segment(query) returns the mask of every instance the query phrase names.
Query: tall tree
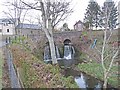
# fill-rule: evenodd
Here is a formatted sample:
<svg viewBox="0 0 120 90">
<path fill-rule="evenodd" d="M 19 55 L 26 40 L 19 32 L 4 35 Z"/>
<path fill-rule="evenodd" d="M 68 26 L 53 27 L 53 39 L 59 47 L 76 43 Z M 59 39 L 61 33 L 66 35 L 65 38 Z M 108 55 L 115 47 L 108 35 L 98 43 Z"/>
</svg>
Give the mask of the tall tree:
<svg viewBox="0 0 120 90">
<path fill-rule="evenodd" d="M 84 23 L 89 23 L 89 28 L 92 29 L 93 29 L 94 25 L 96 28 L 99 26 L 99 19 L 100 11 L 101 13 L 100 7 L 96 1 L 92 0 L 90 0 L 87 8 L 86 11 L 84 19 Z"/>
<path fill-rule="evenodd" d="M 54 29 L 56 26 L 57 25 L 62 21 L 64 21 L 69 15 L 70 17 L 70 15 L 73 11 L 70 7 L 71 2 L 67 2 L 63 1 L 60 2 L 56 1 L 57 2 L 50 3 L 50 11 L 51 13 L 50 14 L 52 22 L 52 28 Z"/>
<path fill-rule="evenodd" d="M 15 34 L 20 34 L 20 32 L 17 28 L 17 25 L 24 21 L 25 17 L 27 13 L 28 9 L 23 10 L 25 9 L 19 9 L 22 8 L 24 8 L 26 6 L 24 5 L 19 1 L 21 0 L 11 0 L 7 2 L 6 1 L 4 5 L 8 8 L 7 9 L 3 11 L 6 17 L 11 19 L 11 20 L 14 24 L 15 30 Z M 21 7 L 19 8 L 18 8 L 16 7 Z"/>
<path fill-rule="evenodd" d="M 62 27 L 62 31 L 69 31 L 70 30 L 67 23 L 64 23 Z"/>
<path fill-rule="evenodd" d="M 47 38 L 49 42 L 50 49 L 52 61 L 53 64 L 56 64 L 57 62 L 56 54 L 55 51 L 55 47 L 53 37 L 53 32 L 54 28 L 58 23 L 62 21 L 66 18 L 67 18 L 67 17 L 72 11 L 72 9 L 69 10 L 70 2 L 67 2 L 63 1 L 65 2 L 58 1 L 54 2 L 50 0 L 43 0 L 45 1 L 41 0 L 39 0 L 34 3 L 29 4 L 25 2 L 22 1 L 23 4 L 24 2 L 24 4 L 32 9 L 40 11 L 42 13 L 41 18 L 42 16 L 42 25 L 43 31 L 44 31 Z"/>
<path fill-rule="evenodd" d="M 91 52 L 92 53 L 88 53 L 88 49 L 87 51 L 85 47 L 83 50 L 87 55 L 88 55 L 94 60 L 99 60 L 101 62 L 101 66 L 102 70 L 104 83 L 103 84 L 103 89 L 105 89 L 106 90 L 108 81 L 108 79 L 110 76 L 111 70 L 115 62 L 115 58 L 116 58 L 119 52 L 119 48 L 120 49 L 118 45 L 117 35 L 116 34 L 116 40 L 113 41 L 116 41 L 112 44 L 108 43 L 111 42 L 113 38 L 115 38 L 113 35 L 113 34 L 115 27 L 114 25 L 116 25 L 115 23 L 112 28 L 110 25 L 112 24 L 110 24 L 111 20 L 110 17 L 111 19 L 111 14 L 113 11 L 114 3 L 113 5 L 110 1 L 109 3 L 110 7 L 108 7 L 108 1 L 107 4 L 106 8 L 104 8 L 104 12 L 102 12 L 101 18 L 103 23 L 102 26 L 103 28 L 104 26 L 103 33 L 103 37 L 99 38 L 101 41 L 99 41 L 100 43 L 95 45 L 94 49 L 90 50 Z M 92 38 L 90 37 L 91 40 L 95 38 Z"/>
<path fill-rule="evenodd" d="M 112 29 L 116 28 L 116 27 L 118 24 L 117 20 L 118 18 L 118 14 L 117 5 L 116 7 L 114 1 L 110 0 L 109 1 L 107 0 L 104 2 L 103 8 L 102 6 L 102 11 L 103 13 L 101 14 L 104 14 L 104 12 L 107 12 L 107 16 L 110 17 L 107 19 L 109 19 L 107 23 L 108 23 L 108 28 Z M 101 22 L 102 26 L 105 26 L 104 20 L 103 19 L 105 18 L 102 18 L 102 24 Z M 102 15 L 102 17 L 106 17 L 104 16 Z"/>
<path fill-rule="evenodd" d="M 95 14 L 94 21 L 93 23 L 95 28 L 98 29 L 96 28 L 100 26 L 99 20 L 100 22 L 100 17 L 101 11 L 100 7 L 96 1 L 96 6 L 94 14 Z"/>
</svg>

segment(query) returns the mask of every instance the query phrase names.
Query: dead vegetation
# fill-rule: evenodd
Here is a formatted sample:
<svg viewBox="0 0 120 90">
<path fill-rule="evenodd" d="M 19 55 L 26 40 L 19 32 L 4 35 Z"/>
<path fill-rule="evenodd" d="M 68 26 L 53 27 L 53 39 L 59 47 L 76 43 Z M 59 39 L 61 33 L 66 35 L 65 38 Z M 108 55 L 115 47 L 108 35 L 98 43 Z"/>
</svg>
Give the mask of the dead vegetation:
<svg viewBox="0 0 120 90">
<path fill-rule="evenodd" d="M 67 87 L 77 87 L 77 85 L 75 83 L 73 78 L 71 77 L 69 77 L 65 78 L 60 72 L 61 70 L 58 65 L 55 65 L 53 66 L 49 64 L 45 64 L 42 60 L 40 60 L 34 56 L 30 52 L 25 50 L 23 47 L 24 46 L 16 45 L 12 45 L 10 48 L 13 54 L 14 62 L 14 64 L 17 70 L 19 68 L 20 77 L 22 81 L 25 88 L 53 88 L 60 87 L 58 88 Z"/>
</svg>

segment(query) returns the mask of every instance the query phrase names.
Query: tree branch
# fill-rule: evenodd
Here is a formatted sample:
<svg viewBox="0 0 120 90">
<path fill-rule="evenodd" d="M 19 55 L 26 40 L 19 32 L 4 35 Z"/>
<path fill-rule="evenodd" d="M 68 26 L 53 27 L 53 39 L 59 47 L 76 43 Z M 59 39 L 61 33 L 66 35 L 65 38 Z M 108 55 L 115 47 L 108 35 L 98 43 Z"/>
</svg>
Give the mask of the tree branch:
<svg viewBox="0 0 120 90">
<path fill-rule="evenodd" d="M 36 7 L 35 7 L 22 1 L 21 0 L 22 3 L 29 7 L 30 7 L 31 10 L 32 9 L 39 10 L 40 12 L 41 8 L 37 8 L 40 6 Z M 37 4 L 36 2 L 35 5 Z M 26 8 L 28 9 L 30 8 Z"/>
</svg>

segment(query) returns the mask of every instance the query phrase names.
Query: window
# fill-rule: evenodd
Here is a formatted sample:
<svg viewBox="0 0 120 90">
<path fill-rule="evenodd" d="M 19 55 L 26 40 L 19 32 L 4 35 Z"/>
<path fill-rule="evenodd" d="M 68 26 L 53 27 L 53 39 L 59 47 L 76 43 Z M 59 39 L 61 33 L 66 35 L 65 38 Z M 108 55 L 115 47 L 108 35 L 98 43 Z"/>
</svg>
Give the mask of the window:
<svg viewBox="0 0 120 90">
<path fill-rule="evenodd" d="M 0 32 L 2 32 L 2 29 L 0 29 Z"/>
<path fill-rule="evenodd" d="M 7 26 L 8 26 L 7 22 L 6 25 Z"/>
<path fill-rule="evenodd" d="M 9 29 L 7 29 L 7 32 L 9 32 Z"/>
<path fill-rule="evenodd" d="M 4 26 L 8 26 L 8 24 L 6 23 L 4 23 Z"/>
</svg>

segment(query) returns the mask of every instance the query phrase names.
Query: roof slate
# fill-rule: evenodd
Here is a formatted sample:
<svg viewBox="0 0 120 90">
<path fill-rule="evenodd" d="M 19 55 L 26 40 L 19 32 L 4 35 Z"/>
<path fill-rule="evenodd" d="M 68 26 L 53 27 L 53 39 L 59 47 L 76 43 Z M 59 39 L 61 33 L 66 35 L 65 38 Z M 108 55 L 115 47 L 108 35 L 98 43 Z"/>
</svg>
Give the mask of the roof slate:
<svg viewBox="0 0 120 90">
<path fill-rule="evenodd" d="M 22 29 L 20 28 L 25 29 L 41 29 L 41 26 L 37 24 L 24 24 L 22 23 L 18 25 L 17 28 Z"/>
<path fill-rule="evenodd" d="M 0 19 L 0 24 L 6 23 L 11 24 L 13 24 L 14 23 L 16 19 L 14 18 L 15 19 L 9 18 L 2 18 L 4 19 Z"/>
</svg>

